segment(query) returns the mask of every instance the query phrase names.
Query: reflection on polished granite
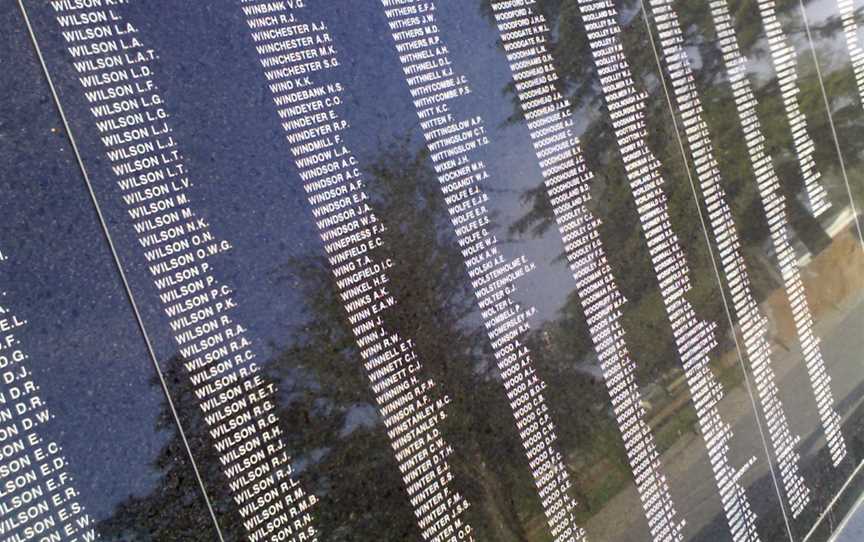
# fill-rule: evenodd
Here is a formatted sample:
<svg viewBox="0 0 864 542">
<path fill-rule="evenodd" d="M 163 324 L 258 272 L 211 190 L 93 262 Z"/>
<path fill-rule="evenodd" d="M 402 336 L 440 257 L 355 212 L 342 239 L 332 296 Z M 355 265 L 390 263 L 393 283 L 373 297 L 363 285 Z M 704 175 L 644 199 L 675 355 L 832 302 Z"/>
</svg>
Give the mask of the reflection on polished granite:
<svg viewBox="0 0 864 542">
<path fill-rule="evenodd" d="M 94 2 L 23 0 L 58 96 L 55 104 L 18 11 L 10 1 L 0 7 L 4 35 L 0 44 L 3 96 L 9 96 L 0 125 L 0 157 L 9 166 L 0 182 L 0 254 L 12 257 L 1 269 L 31 322 L 41 385 L 56 416 L 52 436 L 66 448 L 81 496 L 106 539 L 200 542 L 245 540 L 283 517 L 269 508 L 265 520 L 250 503 L 278 476 L 278 498 L 316 539 L 357 542 L 416 540 L 436 528 L 437 511 L 479 542 L 571 542 L 554 529 L 586 530 L 591 540 L 645 542 L 659 513 L 685 541 L 804 539 L 864 457 L 864 262 L 859 213 L 864 199 L 864 117 L 834 0 L 805 1 L 817 53 L 811 51 L 797 0 L 775 3 L 798 65 L 797 79 L 777 77 L 759 9 L 765 1 L 685 0 L 622 0 L 438 1 L 273 2 L 135 0 L 112 3 L 111 20 L 123 26 L 125 45 L 146 96 L 148 138 L 165 150 L 151 168 L 183 166 L 183 180 L 170 185 L 195 219 L 179 235 L 216 247 L 202 257 L 210 298 L 196 290 L 194 313 L 183 304 L 187 293 L 150 266 L 173 255 L 158 248 L 160 222 L 139 219 L 144 208 L 123 137 L 107 137 L 116 96 L 94 92 L 93 70 L 68 27 L 99 24 L 59 17 Z M 734 83 L 714 26 L 729 4 L 741 52 L 760 131 L 734 107 L 744 87 Z M 814 154 L 805 178 L 787 115 L 785 93 L 797 94 Z M 677 131 L 695 118 L 665 95 L 682 87 L 701 98 L 701 142 L 691 149 Z M 681 38 L 693 71 L 671 71 L 658 54 Z M 639 464 L 658 476 L 664 510 L 652 509 L 652 493 L 633 480 Z M 521 51 L 501 12 L 526 17 L 535 35 Z M 698 184 L 705 139 L 714 144 L 717 187 Z M 628 60 L 625 94 L 603 61 L 619 50 Z M 230 337 L 193 335 L 198 316 L 230 326 Z M 768 165 L 749 152 L 758 138 L 781 182 L 759 184 Z M 630 136 L 616 129 L 609 111 L 637 112 Z M 534 63 L 550 73 L 537 88 L 516 81 Z M 243 370 L 243 379 L 228 408 L 213 399 Z M 747 273 L 749 311 L 736 312 L 730 300 L 745 288 L 736 273 Z M 241 476 L 245 455 L 282 467 Z M 808 194 L 818 181 L 831 205 L 814 214 Z M 811 540 L 825 540 L 848 503 L 842 502 Z M 788 419 L 790 441 L 774 446 L 779 408 Z M 271 43 L 262 27 L 309 37 Z M 330 219 L 333 199 L 363 219 Z M 782 242 L 772 238 L 771 218 L 788 217 Z M 587 29 L 614 16 L 613 39 Z M 634 183 L 651 172 L 661 180 L 645 195 Z M 612 304 L 615 326 L 590 326 Z M 636 418 L 647 438 L 628 448 Z M 614 346 L 626 363 L 605 363 L 603 353 Z M 642 171 L 624 165 L 650 156 L 658 161 Z M 843 537 L 862 532 L 858 512 Z M 573 159 L 572 168 L 555 169 L 558 154 Z M 199 369 L 213 359 L 228 376 Z M 806 302 L 789 287 L 799 274 Z M 715 223 L 737 233 L 733 248 Z M 727 206 L 709 222 L 720 192 Z M 755 531 L 732 535 L 738 519 Z M 414 42 L 418 20 L 430 38 Z M 837 425 L 842 443 L 824 438 Z M 327 131 L 296 135 L 323 122 Z M 89 185 L 73 155 L 74 139 Z M 800 472 L 783 480 L 782 464 Z M 548 118 L 531 112 L 549 102 Z M 281 46 L 304 54 L 273 55 Z M 733 253 L 735 266 L 718 264 Z"/>
<path fill-rule="evenodd" d="M 852 509 L 839 527 L 836 535 L 832 540 L 835 542 L 858 542 L 864 539 L 864 496 L 856 502 L 854 509 Z"/>
</svg>

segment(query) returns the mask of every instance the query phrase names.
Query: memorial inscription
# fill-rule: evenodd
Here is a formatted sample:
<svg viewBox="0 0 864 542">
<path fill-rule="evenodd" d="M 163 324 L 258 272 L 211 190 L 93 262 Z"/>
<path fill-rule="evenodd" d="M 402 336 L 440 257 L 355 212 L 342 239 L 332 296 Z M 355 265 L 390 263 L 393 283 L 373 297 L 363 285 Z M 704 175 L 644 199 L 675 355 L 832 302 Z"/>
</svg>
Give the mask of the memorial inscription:
<svg viewBox="0 0 864 542">
<path fill-rule="evenodd" d="M 846 456 L 846 444 L 840 429 L 840 418 L 834 407 L 834 400 L 830 382 L 822 355 L 819 338 L 814 333 L 814 319 L 811 313 L 797 258 L 790 240 L 788 215 L 778 176 L 771 158 L 766 149 L 766 140 L 756 113 L 757 102 L 746 71 L 746 61 L 740 53 L 738 42 L 732 25 L 733 20 L 726 0 L 711 0 L 711 11 L 729 80 L 732 87 L 736 109 L 743 132 L 764 212 L 769 224 L 770 234 L 788 301 L 791 306 L 797 333 L 804 352 L 804 359 L 813 392 L 817 400 L 819 414 L 835 468 Z M 796 499 L 790 494 L 791 505 L 796 514 L 802 507 L 800 496 Z"/>
<path fill-rule="evenodd" d="M 648 249 L 690 391 L 708 451 L 718 491 L 721 497 L 733 541 L 760 540 L 756 528 L 756 516 L 746 489 L 741 483 L 742 475 L 758 461 L 755 454 L 741 466 L 732 465 L 729 456 L 730 443 L 735 436 L 731 424 L 723 419 L 718 406 L 724 395 L 724 387 L 710 368 L 712 353 L 718 345 L 716 335 L 717 323 L 700 319 L 686 296 L 691 287 L 689 265 L 668 212 L 668 199 L 661 164 L 647 144 L 648 127 L 645 118 L 647 94 L 637 89 L 624 51 L 616 6 L 608 0 L 580 0 L 578 4 L 597 71 L 600 75 L 600 85 L 616 136 Z"/>
<path fill-rule="evenodd" d="M 338 112 L 344 105 L 344 83 L 323 81 L 320 74 L 340 67 L 340 54 L 324 22 L 307 17 L 302 3 L 266 2 L 243 0 L 239 1 L 247 23 L 293 159 L 309 203 L 348 320 L 395 457 L 424 541 L 473 540 L 472 529 L 464 517 L 471 504 L 454 486 L 455 479 L 447 458 L 454 452 L 439 426 L 447 415 L 448 396 L 437 392 L 435 380 L 426 376 L 412 339 L 392 328 L 387 312 L 399 302 L 390 292 L 390 271 L 397 262 L 379 255 L 384 244 L 385 222 L 377 216 L 365 188 L 365 178 L 358 160 L 347 145 L 346 135 L 351 125 Z"/>
<path fill-rule="evenodd" d="M 636 364 L 628 349 L 621 317 L 626 299 L 620 291 L 608 262 L 599 229 L 601 223 L 588 206 L 593 175 L 586 164 L 579 140 L 574 134 L 571 108 L 559 91 L 561 84 L 547 45 L 548 24 L 545 17 L 534 9 L 532 0 L 509 0 L 491 3 L 513 75 L 517 93 L 554 212 L 567 258 L 601 366 L 645 514 L 654 540 L 683 540 L 684 521 L 680 520 L 667 483 L 635 374 Z"/>
<path fill-rule="evenodd" d="M 708 125 L 704 119 L 704 110 L 696 87 L 690 59 L 684 47 L 684 38 L 678 16 L 669 0 L 648 0 L 658 29 L 660 49 L 673 88 L 672 92 L 694 166 L 695 174 L 708 215 L 710 227 L 728 289 L 731 294 L 732 307 L 742 334 L 744 350 L 754 378 L 756 391 L 765 419 L 770 440 L 777 462 L 782 484 L 794 516 L 798 516 L 810 501 L 810 491 L 800 471 L 800 454 L 795 450 L 801 438 L 792 434 L 786 412 L 780 398 L 775 371 L 772 365 L 772 347 L 768 335 L 769 323 L 767 318 L 761 313 L 742 251 L 742 246 L 720 173 Z"/>
<path fill-rule="evenodd" d="M 14 276 L 0 288 L 0 539 L 12 542 L 94 541 L 99 539 L 280 542 L 345 541 L 505 542 L 825 540 L 844 504 L 842 491 L 856 491 L 864 444 L 860 326 L 864 318 L 864 265 L 851 186 L 864 170 L 851 142 L 863 125 L 864 62 L 854 2 L 614 0 L 375 0 L 335 3 L 306 0 L 187 2 L 119 0 L 18 0 L 26 41 L 42 67 L 60 155 L 82 172 L 82 184 L 19 182 L 33 206 L 14 210 L 26 196 L 0 203 L 14 227 L 0 251 L 0 272 L 46 261 L 64 278 Z M 101 459 L 79 462 L 91 449 L 108 456 L 111 446 L 78 446 L 100 419 L 58 429 L 79 406 L 60 385 L 80 363 L 82 382 L 94 366 L 108 376 L 80 394 L 117 411 L 127 397 L 152 410 L 134 415 L 152 431 L 129 442 L 108 422 L 104 430 L 132 484 L 112 465 L 100 481 L 87 479 Z M 69 228 L 70 252 L 104 256 L 110 269 L 105 277 L 38 253 L 58 228 Z M 97 310 L 102 296 L 129 307 L 127 335 L 103 337 L 91 330 L 123 319 Z M 96 236 L 78 235 L 77 222 L 45 202 L 50 196 L 79 205 Z M 130 363 L 103 364 L 119 351 L 143 349 L 151 358 L 137 381 Z M 53 298 L 113 281 L 116 289 L 55 304 Z M 0 121 L 0 155 L 23 138 Z M 10 179 L 42 158 L 15 152 Z M 84 314 L 55 338 L 51 328 L 67 311 Z M 813 74 L 792 47 L 809 43 L 817 64 Z M 126 383 L 149 379 L 155 398 Z M 181 515 L 208 510 L 173 532 Z M 841 50 L 836 67 L 817 58 Z M 821 142 L 830 127 L 837 153 Z"/>
<path fill-rule="evenodd" d="M 195 393 L 232 494 L 250 540 L 317 540 L 312 511 L 318 498 L 305 490 L 293 474 L 292 460 L 284 443 L 275 410 L 275 385 L 262 375 L 254 345 L 246 327 L 233 316 L 238 304 L 232 287 L 220 279 L 215 261 L 233 249 L 231 242 L 217 238 L 206 219 L 196 212 L 191 191 L 193 183 L 171 125 L 171 116 L 155 82 L 157 51 L 145 45 L 134 24 L 124 19 L 121 2 L 83 2 L 55 1 L 51 4 L 98 132 L 115 179 L 115 193 L 119 192 L 148 270 Z"/>
<path fill-rule="evenodd" d="M 74 480 L 67 470 L 67 459 L 60 444 L 44 438 L 44 426 L 51 424 L 54 417 L 40 395 L 40 388 L 34 381 L 31 366 L 36 361 L 27 354 L 26 331 L 29 321 L 14 309 L 14 296 L 10 291 L 0 290 L 0 539 L 9 542 L 24 542 L 34 540 L 63 540 L 69 542 L 86 542 L 100 539 L 91 518 L 82 503 Z M 0 265 L 4 265 L 9 257 L 4 255 L 0 260 Z"/>
<path fill-rule="evenodd" d="M 530 350 L 523 340 L 536 309 L 523 306 L 513 298 L 519 280 L 533 270 L 536 265 L 524 255 L 508 258 L 499 247 L 497 237 L 489 228 L 490 220 L 486 204 L 490 197 L 483 186 L 491 182 L 484 162 L 476 156 L 476 151 L 489 143 L 484 120 L 478 115 L 462 118 L 455 112 L 462 100 L 473 92 L 467 78 L 454 69 L 448 46 L 437 25 L 437 2 L 405 0 L 382 0 L 382 4 L 422 131 L 447 205 L 451 221 L 490 341 L 516 425 L 552 537 L 557 541 L 580 540 L 585 538 L 584 529 L 575 524 L 575 501 L 571 495 L 570 477 L 557 441 L 557 429 L 545 397 L 546 384 L 534 367 Z"/>
</svg>

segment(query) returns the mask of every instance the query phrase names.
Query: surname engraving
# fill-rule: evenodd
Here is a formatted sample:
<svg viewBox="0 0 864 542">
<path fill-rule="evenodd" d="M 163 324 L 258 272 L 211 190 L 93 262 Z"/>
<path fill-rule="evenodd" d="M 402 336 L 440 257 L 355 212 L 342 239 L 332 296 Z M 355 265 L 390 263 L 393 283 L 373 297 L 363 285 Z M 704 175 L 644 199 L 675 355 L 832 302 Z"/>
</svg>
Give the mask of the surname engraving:
<svg viewBox="0 0 864 542">
<path fill-rule="evenodd" d="M 733 19 L 726 0 L 711 0 L 710 5 L 711 13 L 724 63 L 733 94 L 737 113 L 742 129 L 761 202 L 769 226 L 770 236 L 795 324 L 812 390 L 817 401 L 819 416 L 834 466 L 838 466 L 847 455 L 845 440 L 841 432 L 841 418 L 834 408 L 835 403 L 819 340 L 813 329 L 814 322 L 802 279 L 798 261 L 790 240 L 790 223 L 779 178 L 766 145 L 766 140 L 756 110 L 757 102 L 753 88 L 746 71 L 746 60 L 741 53 L 733 25 Z M 794 499 L 791 506 L 795 509 L 799 506 Z"/>
<path fill-rule="evenodd" d="M 385 244 L 386 218 L 377 216 L 366 189 L 365 174 L 346 140 L 351 125 L 343 116 L 345 84 L 331 76 L 340 65 L 340 54 L 325 23 L 307 14 L 303 2 L 267 2 L 239 0 L 285 136 L 287 147 L 296 167 L 338 291 L 407 492 L 423 541 L 474 540 L 473 530 L 466 517 L 471 504 L 455 486 L 456 480 L 448 459 L 454 451 L 441 428 L 451 397 L 440 392 L 435 380 L 424 375 L 423 363 L 411 339 L 392 326 L 389 314 L 399 301 L 390 291 L 391 271 L 398 263 L 380 253 Z"/>
<path fill-rule="evenodd" d="M 57 22 L 115 180 L 113 191 L 125 207 L 127 222 L 137 239 L 139 256 L 146 262 L 149 275 L 197 398 L 222 469 L 250 542 L 289 540 L 293 542 L 315 541 L 319 537 L 312 513 L 319 498 L 302 487 L 296 477 L 276 412 L 275 385 L 263 376 L 250 332 L 234 315 L 238 302 L 233 287 L 221 279 L 217 262 L 234 248 L 229 241 L 217 238 L 193 201 L 193 182 L 180 145 L 173 133 L 172 120 L 155 78 L 158 53 L 145 44 L 135 25 L 124 18 L 122 11 L 128 0 L 52 0 Z"/>
<path fill-rule="evenodd" d="M 437 19 L 438 3 L 433 1 L 381 0 L 405 79 L 448 210 L 453 227 L 497 363 L 504 387 L 552 539 L 556 541 L 585 540 L 585 530 L 576 524 L 575 513 L 576 503 L 571 494 L 572 484 L 558 441 L 557 429 L 545 397 L 546 383 L 537 372 L 524 336 L 530 329 L 530 320 L 536 311 L 534 307 L 524 307 L 514 299 L 518 281 L 535 269 L 535 264 L 524 255 L 506 256 L 492 229 L 487 203 L 491 198 L 483 186 L 492 182 L 485 163 L 475 153 L 490 142 L 483 118 L 478 115 L 462 118 L 450 109 L 473 93 L 467 77 L 454 68 L 447 42 L 439 31 Z"/>
<path fill-rule="evenodd" d="M 44 437 L 44 428 L 55 418 L 41 397 L 39 385 L 34 382 L 32 368 L 39 361 L 30 357 L 26 347 L 28 320 L 13 309 L 14 301 L 7 291 L 0 290 L 0 538 L 5 542 L 16 542 L 60 540 L 71 542 L 87 542 L 101 539 L 82 503 L 72 477 L 67 470 L 68 461 L 61 445 Z M 2 258 L 0 266 L 9 260 Z"/>
<path fill-rule="evenodd" d="M 532 0 L 507 0 L 491 3 L 526 124 L 529 129 L 536 155 L 576 287 L 598 358 L 651 535 L 654 541 L 682 541 L 685 521 L 678 518 L 678 511 L 672 499 L 636 378 L 636 362 L 629 351 L 621 318 L 626 299 L 620 291 L 609 264 L 599 228 L 601 223 L 588 206 L 593 173 L 586 164 L 580 141 L 573 131 L 573 119 L 570 106 L 559 90 L 562 86 L 548 47 L 549 26 L 544 15 L 537 11 Z"/>
<path fill-rule="evenodd" d="M 649 0 L 659 35 L 660 50 L 672 82 L 674 100 L 680 115 L 699 186 L 706 208 L 712 235 L 715 241 L 722 269 L 731 297 L 733 311 L 740 327 L 744 348 L 753 376 L 758 399 L 763 412 L 770 441 L 777 463 L 782 486 L 794 517 L 798 517 L 810 501 L 810 491 L 800 471 L 800 455 L 796 448 L 801 436 L 792 434 L 787 415 L 779 395 L 778 381 L 774 370 L 772 346 L 768 336 L 769 324 L 767 318 L 761 313 L 742 251 L 742 246 L 723 183 L 709 129 L 704 119 L 704 110 L 697 90 L 690 59 L 684 47 L 684 37 L 672 0 Z"/>
</svg>

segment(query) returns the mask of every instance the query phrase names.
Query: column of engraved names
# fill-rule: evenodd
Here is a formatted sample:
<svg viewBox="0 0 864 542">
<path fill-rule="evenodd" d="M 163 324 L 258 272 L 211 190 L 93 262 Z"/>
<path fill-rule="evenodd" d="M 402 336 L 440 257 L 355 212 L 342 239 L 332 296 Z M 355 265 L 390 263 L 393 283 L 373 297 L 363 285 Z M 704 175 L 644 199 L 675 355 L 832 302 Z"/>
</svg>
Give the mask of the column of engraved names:
<svg viewBox="0 0 864 542">
<path fill-rule="evenodd" d="M 790 45 L 779 20 L 776 0 L 756 0 L 766 34 L 773 64 L 776 74 L 787 119 L 793 138 L 793 143 L 812 213 L 817 217 L 829 209 L 831 205 L 824 187 L 820 184 L 821 172 L 817 170 L 814 154 L 816 150 L 814 142 L 807 129 L 807 121 L 802 111 L 798 98 L 800 91 L 796 64 L 797 56 L 795 49 Z"/>
<path fill-rule="evenodd" d="M 856 18 L 856 9 L 854 4 L 854 0 L 837 0 L 838 8 L 840 13 L 843 30 L 847 48 L 849 54 L 859 98 L 860 105 L 864 106 L 864 50 L 861 46 L 858 26 Z"/>
<path fill-rule="evenodd" d="M 754 454 L 741 468 L 733 468 L 729 457 L 730 443 L 734 437 L 730 424 L 722 419 L 718 404 L 725 394 L 722 385 L 709 366 L 712 352 L 718 344 L 715 335 L 716 323 L 699 319 L 685 295 L 691 288 L 690 271 L 684 252 L 672 227 L 661 171 L 661 164 L 648 147 L 645 112 L 647 95 L 637 90 L 623 48 L 617 10 L 612 2 L 607 0 L 579 0 L 578 2 L 601 87 L 621 154 L 650 256 L 693 402 L 729 527 L 734 541 L 754 541 L 759 539 L 756 529 L 756 517 L 741 481 L 742 476 L 757 461 Z"/>
<path fill-rule="evenodd" d="M 624 329 L 620 320 L 626 299 L 620 291 L 610 268 L 599 232 L 600 222 L 588 207 L 593 172 L 588 169 L 579 140 L 572 131 L 573 120 L 569 104 L 560 93 L 561 83 L 549 54 L 547 35 L 549 31 L 545 17 L 534 9 L 532 0 L 505 0 L 492 3 L 495 18 L 512 72 L 516 90 L 530 133 L 565 250 L 601 367 L 652 537 L 656 541 L 683 540 L 684 521 L 677 522 L 677 511 L 666 480 L 635 377 L 636 365 L 627 347 Z"/>
<path fill-rule="evenodd" d="M 8 292 L 0 291 L 0 538 L 6 542 L 24 542 L 30 540 L 65 540 L 71 542 L 85 542 L 99 539 L 98 533 L 90 526 L 91 519 L 80 502 L 73 480 L 66 470 L 67 461 L 62 449 L 56 442 L 43 440 L 43 426 L 55 418 L 41 398 L 30 368 L 33 361 L 20 338 L 29 323 L 11 308 Z"/>
<path fill-rule="evenodd" d="M 726 0 L 711 0 L 710 8 L 723 60 L 732 89 L 737 112 L 750 159 L 755 175 L 757 187 L 768 224 L 771 238 L 803 353 L 804 360 L 833 463 L 836 467 L 846 455 L 846 445 L 841 430 L 841 419 L 834 407 L 835 402 L 821 351 L 820 340 L 814 333 L 813 320 L 795 252 L 790 241 L 789 220 L 779 178 L 767 150 L 766 142 L 756 110 L 757 103 L 753 89 L 746 72 L 746 61 L 741 54 L 733 26 L 733 21 Z"/>
<path fill-rule="evenodd" d="M 723 184 L 710 135 L 688 56 L 684 47 L 684 36 L 671 0 L 649 0 L 659 35 L 659 43 L 671 80 L 675 102 L 679 111 L 701 191 L 707 209 L 711 230 L 719 253 L 719 257 L 731 296 L 733 309 L 740 326 L 747 358 L 751 367 L 760 404 L 763 411 L 774 455 L 779 465 L 780 478 L 794 518 L 800 515 L 810 500 L 810 492 L 800 472 L 800 455 L 795 449 L 801 437 L 793 435 L 779 395 L 776 376 L 772 364 L 767 318 L 760 313 L 741 249 L 741 245 Z"/>
<path fill-rule="evenodd" d="M 94 0 L 87 2 L 63 1 L 51 2 L 95 124 L 132 227 L 190 379 L 232 495 L 251 541 L 277 539 L 302 541 L 317 539 L 310 508 L 318 499 L 304 491 L 292 475 L 291 461 L 283 441 L 275 412 L 274 385 L 263 378 L 247 329 L 232 316 L 237 306 L 232 287 L 218 279 L 212 261 L 232 249 L 230 242 L 216 239 L 207 220 L 196 214 L 190 198 L 192 183 L 153 74 L 157 53 L 144 45 L 135 25 L 125 21 L 114 2 Z"/>
<path fill-rule="evenodd" d="M 345 144 L 344 135 L 351 125 L 341 116 L 343 85 L 338 82 L 326 83 L 321 75 L 340 66 L 338 54 L 324 21 L 310 21 L 299 2 L 291 9 L 288 2 L 262 2 L 240 0 L 293 159 L 299 174 L 357 345 L 423 539 L 428 540 L 473 540 L 472 529 L 463 517 L 471 504 L 453 487 L 454 477 L 448 461 L 453 451 L 440 429 L 450 399 L 446 394 L 435 398 L 436 381 L 422 376 L 423 366 L 411 340 L 386 326 L 389 311 L 398 301 L 390 292 L 389 270 L 397 263 L 380 254 L 386 227 L 372 209 L 357 159 Z"/>
<path fill-rule="evenodd" d="M 524 308 L 511 297 L 516 288 L 516 281 L 534 269 L 534 264 L 523 255 L 509 260 L 499 252 L 496 236 L 488 228 L 490 221 L 486 204 L 489 198 L 481 186 L 489 177 L 485 164 L 471 154 L 488 143 L 482 118 L 478 116 L 463 119 L 450 112 L 451 105 L 472 92 L 465 76 L 454 73 L 447 45 L 439 34 L 435 14 L 437 7 L 435 2 L 402 0 L 382 0 L 397 52 L 448 209 L 452 223 L 482 315 L 551 534 L 556 541 L 584 540 L 584 530 L 576 525 L 574 514 L 576 504 L 570 494 L 571 484 L 563 456 L 558 448 L 556 430 L 545 400 L 545 384 L 534 368 L 530 351 L 520 339 L 530 328 L 529 319 L 535 311 L 534 307 Z"/>
</svg>

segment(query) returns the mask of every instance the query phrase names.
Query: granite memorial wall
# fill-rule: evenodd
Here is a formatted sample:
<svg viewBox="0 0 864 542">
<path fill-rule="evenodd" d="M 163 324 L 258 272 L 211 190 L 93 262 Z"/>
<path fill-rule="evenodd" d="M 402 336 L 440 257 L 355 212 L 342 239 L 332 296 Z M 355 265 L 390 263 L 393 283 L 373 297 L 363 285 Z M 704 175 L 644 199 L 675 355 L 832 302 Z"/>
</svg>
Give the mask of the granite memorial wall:
<svg viewBox="0 0 864 542">
<path fill-rule="evenodd" d="M 3 4 L 0 218 L 0 539 L 11 541 L 502 541 L 827 541 L 864 487 L 864 332 L 864 0 L 280 0 L 17 0 Z"/>
</svg>

